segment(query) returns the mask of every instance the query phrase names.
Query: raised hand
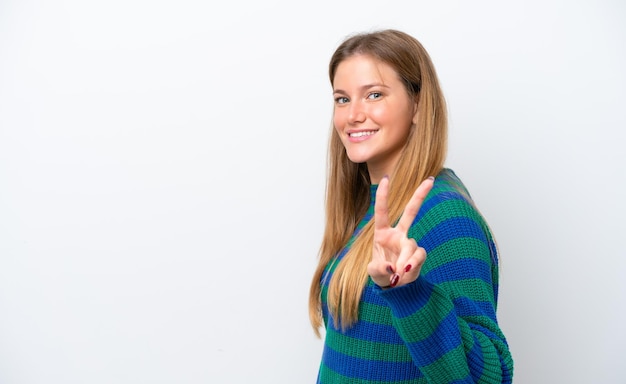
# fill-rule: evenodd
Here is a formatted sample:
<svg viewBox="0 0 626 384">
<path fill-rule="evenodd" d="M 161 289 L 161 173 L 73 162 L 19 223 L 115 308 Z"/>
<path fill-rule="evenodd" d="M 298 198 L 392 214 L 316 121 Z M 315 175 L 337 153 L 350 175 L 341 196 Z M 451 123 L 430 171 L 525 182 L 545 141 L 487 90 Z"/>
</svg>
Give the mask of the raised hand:
<svg viewBox="0 0 626 384">
<path fill-rule="evenodd" d="M 396 227 L 391 227 L 389 221 L 387 200 L 388 196 L 389 180 L 385 176 L 380 182 L 376 194 L 374 221 L 374 239 L 372 257 L 367 269 L 370 276 L 375 283 L 383 288 L 389 288 L 404 285 L 416 280 L 426 257 L 426 253 L 424 249 L 418 246 L 415 240 L 406 236 L 426 196 L 433 186 L 434 178 L 430 177 L 422 182 L 416 190 L 404 209 Z"/>
</svg>

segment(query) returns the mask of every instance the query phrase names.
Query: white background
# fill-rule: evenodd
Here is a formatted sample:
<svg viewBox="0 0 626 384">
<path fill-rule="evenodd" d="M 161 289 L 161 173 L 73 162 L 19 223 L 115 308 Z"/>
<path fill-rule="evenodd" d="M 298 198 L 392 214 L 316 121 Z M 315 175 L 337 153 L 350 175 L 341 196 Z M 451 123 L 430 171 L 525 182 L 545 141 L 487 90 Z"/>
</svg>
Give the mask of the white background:
<svg viewBox="0 0 626 384">
<path fill-rule="evenodd" d="M 333 50 L 348 33 L 393 26 L 415 35 L 431 53 L 450 106 L 450 165 L 466 183 L 499 239 L 502 261 L 499 319 L 514 354 L 517 383 L 623 383 L 626 336 L 625 166 L 626 92 L 626 4 L 617 0 L 559 1 L 320 1 L 304 3 L 289 1 L 80 1 L 4 0 L 0 2 L 0 384 L 89 383 L 313 383 L 322 346 L 309 327 L 307 311 L 308 289 L 322 232 L 326 145 L 332 101 L 326 66 Z"/>
</svg>

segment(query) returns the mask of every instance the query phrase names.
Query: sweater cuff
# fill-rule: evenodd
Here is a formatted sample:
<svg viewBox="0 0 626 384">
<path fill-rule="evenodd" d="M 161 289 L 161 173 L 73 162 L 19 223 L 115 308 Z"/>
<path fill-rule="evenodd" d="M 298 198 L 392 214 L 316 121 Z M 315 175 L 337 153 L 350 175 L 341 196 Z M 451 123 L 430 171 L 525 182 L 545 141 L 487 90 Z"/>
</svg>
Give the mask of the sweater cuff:
<svg viewBox="0 0 626 384">
<path fill-rule="evenodd" d="M 420 275 L 416 280 L 408 284 L 398 287 L 386 289 L 384 290 L 377 285 L 375 290 L 388 304 L 396 317 L 405 317 L 414 313 L 423 307 L 429 300 L 433 292 L 435 286 Z"/>
</svg>

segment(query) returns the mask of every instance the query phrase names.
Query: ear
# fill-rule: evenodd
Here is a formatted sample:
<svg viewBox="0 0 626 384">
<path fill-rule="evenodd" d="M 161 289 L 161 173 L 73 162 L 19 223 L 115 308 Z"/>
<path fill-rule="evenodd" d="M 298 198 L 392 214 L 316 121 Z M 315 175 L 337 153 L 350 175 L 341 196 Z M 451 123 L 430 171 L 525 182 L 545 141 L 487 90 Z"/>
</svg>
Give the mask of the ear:
<svg viewBox="0 0 626 384">
<path fill-rule="evenodd" d="M 412 121 L 413 125 L 417 125 L 418 119 L 418 111 L 419 97 L 419 93 L 415 96 L 415 100 L 413 104 L 413 114 Z"/>
</svg>

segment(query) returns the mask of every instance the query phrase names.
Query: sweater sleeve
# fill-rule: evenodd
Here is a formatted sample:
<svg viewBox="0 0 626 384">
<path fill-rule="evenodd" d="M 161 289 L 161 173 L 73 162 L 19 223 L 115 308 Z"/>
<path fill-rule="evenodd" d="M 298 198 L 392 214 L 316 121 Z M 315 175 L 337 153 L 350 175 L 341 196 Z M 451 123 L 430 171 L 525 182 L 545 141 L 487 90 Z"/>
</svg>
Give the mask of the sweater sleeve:
<svg viewBox="0 0 626 384">
<path fill-rule="evenodd" d="M 427 252 L 427 259 L 417 280 L 407 285 L 387 290 L 375 289 L 391 308 L 394 326 L 409 350 L 415 364 L 431 383 L 512 383 L 513 362 L 506 340 L 497 322 L 496 314 L 498 283 L 498 269 L 494 243 L 487 226 L 482 217 L 465 195 L 452 193 L 434 193 L 424 204 L 409 233 Z"/>
</svg>

